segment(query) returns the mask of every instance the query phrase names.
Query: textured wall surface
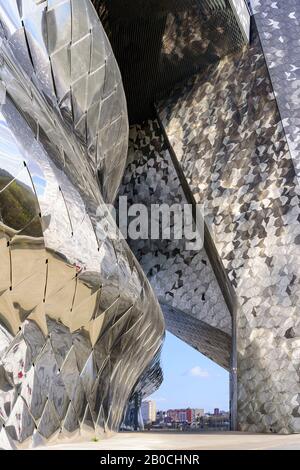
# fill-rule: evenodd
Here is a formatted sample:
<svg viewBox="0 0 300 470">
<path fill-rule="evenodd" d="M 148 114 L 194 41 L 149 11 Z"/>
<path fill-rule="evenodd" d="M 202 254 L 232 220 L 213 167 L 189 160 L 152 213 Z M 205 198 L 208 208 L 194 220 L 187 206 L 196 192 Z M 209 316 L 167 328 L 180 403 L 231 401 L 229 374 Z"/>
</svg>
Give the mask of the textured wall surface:
<svg viewBox="0 0 300 470">
<path fill-rule="evenodd" d="M 77 138 L 86 148 L 86 156 L 94 173 L 99 173 L 104 201 L 111 202 L 114 198 L 124 169 L 127 144 L 126 136 L 128 131 L 126 103 L 120 74 L 104 30 L 99 27 L 99 20 L 90 1 L 69 0 L 42 2 L 9 0 L 1 2 L 1 37 L 7 38 L 7 42 L 23 73 L 32 80 L 50 104 L 58 108 L 65 121 L 71 124 Z M 63 155 L 54 155 L 60 165 L 64 164 Z M 30 109 L 30 113 L 35 120 L 34 111 Z"/>
<path fill-rule="evenodd" d="M 90 436 L 118 429 L 128 402 L 137 384 L 145 369 L 151 368 L 154 385 L 162 379 L 157 360 L 164 333 L 164 321 L 157 301 L 139 265 L 125 242 L 113 239 L 108 233 L 116 224 L 107 211 L 104 201 L 112 201 L 123 172 L 128 142 L 128 128 L 124 95 L 118 68 L 102 27 L 89 0 L 41 1 L 0 1 L 0 7 L 0 339 L 0 448 L 26 447 L 80 434 Z"/>
<path fill-rule="evenodd" d="M 157 96 L 169 92 L 177 82 L 189 76 L 197 71 L 205 69 L 208 64 L 213 63 L 230 51 L 237 50 L 245 41 L 235 14 L 236 11 L 227 0 L 93 0 L 105 27 L 121 71 L 128 104 L 129 115 L 130 121 L 134 124 L 150 117 L 153 112 L 153 103 Z M 234 0 L 232 4 L 238 2 Z"/>
<path fill-rule="evenodd" d="M 238 345 L 238 417 L 240 429 L 257 432 L 300 432 L 300 392 L 299 377 L 300 355 L 300 317 L 299 313 L 300 281 L 300 226 L 299 185 L 277 106 L 263 53 L 255 29 L 252 44 L 241 52 L 224 58 L 205 73 L 196 77 L 173 93 L 170 99 L 159 104 L 160 114 L 170 141 L 197 202 L 205 203 L 206 219 L 218 250 L 238 297 L 238 316 L 237 323 Z"/>
<path fill-rule="evenodd" d="M 279 109 L 281 115 L 289 146 L 298 178 L 300 175 L 300 4 L 298 0 L 288 0 L 283 2 L 279 0 L 251 0 L 256 22 L 262 43 L 263 49 L 268 66 Z"/>
<path fill-rule="evenodd" d="M 177 240 L 173 239 L 145 240 L 141 239 L 129 241 L 130 246 L 141 264 L 164 310 L 167 326 L 170 331 L 224 367 L 229 369 L 231 322 L 231 317 L 207 255 L 205 249 L 195 251 L 186 249 L 186 239 Z M 150 209 L 151 204 L 168 204 L 171 208 L 175 203 L 182 207 L 187 201 L 158 122 L 150 120 L 130 128 L 129 160 L 119 195 L 127 197 L 128 206 L 134 203 L 141 203 Z M 175 314 L 179 322 L 174 321 Z"/>
</svg>

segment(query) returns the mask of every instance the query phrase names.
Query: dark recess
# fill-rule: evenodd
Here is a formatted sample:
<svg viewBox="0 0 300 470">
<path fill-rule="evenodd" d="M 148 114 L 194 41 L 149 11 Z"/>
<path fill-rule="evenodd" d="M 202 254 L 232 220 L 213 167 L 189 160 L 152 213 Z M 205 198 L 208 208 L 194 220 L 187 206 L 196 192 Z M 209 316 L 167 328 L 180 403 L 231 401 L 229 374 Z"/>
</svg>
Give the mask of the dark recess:
<svg viewBox="0 0 300 470">
<path fill-rule="evenodd" d="M 95 6 L 109 38 L 121 71 L 127 100 L 130 123 L 136 123 L 153 116 L 153 104 L 157 98 L 161 98 L 168 94 L 175 84 L 183 80 L 192 74 L 203 70 L 210 64 L 218 60 L 221 56 L 239 48 L 242 42 L 242 37 L 228 0 L 122 0 L 92 0 Z"/>
</svg>

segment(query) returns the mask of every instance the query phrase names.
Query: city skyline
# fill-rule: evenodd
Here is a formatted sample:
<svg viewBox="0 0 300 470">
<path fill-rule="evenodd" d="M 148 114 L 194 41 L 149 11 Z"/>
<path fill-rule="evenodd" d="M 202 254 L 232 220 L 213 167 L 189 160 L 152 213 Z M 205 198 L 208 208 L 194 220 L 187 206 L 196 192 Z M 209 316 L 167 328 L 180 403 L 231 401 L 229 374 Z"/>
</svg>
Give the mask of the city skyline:
<svg viewBox="0 0 300 470">
<path fill-rule="evenodd" d="M 166 413 L 170 411 L 177 411 L 196 410 L 203 410 L 203 413 L 206 414 L 216 414 L 214 410 L 205 410 L 204 408 L 194 407 L 189 407 L 189 406 L 185 408 L 168 408 L 164 409 L 157 407 L 157 413 Z M 215 410 L 219 410 L 220 413 L 229 413 L 229 412 L 228 408 L 227 410 L 218 408 L 215 408 Z M 155 400 L 150 400 L 152 401 L 156 404 Z M 148 401 L 148 399 L 144 400 L 147 401 Z"/>
<path fill-rule="evenodd" d="M 158 411 L 162 411 L 170 409 L 203 408 L 206 413 L 213 413 L 214 409 L 218 408 L 225 411 L 229 411 L 229 376 L 228 372 L 170 333 L 167 332 L 161 358 L 164 375 L 164 380 L 160 388 L 146 400 L 156 400 L 156 406 Z"/>
</svg>

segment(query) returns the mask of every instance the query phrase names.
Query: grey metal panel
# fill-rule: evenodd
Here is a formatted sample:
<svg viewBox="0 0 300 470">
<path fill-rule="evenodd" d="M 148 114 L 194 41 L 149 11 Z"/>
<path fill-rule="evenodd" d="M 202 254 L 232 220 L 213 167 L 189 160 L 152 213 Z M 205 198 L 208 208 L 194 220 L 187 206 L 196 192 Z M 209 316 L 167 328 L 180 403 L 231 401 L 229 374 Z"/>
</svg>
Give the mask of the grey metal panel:
<svg viewBox="0 0 300 470">
<path fill-rule="evenodd" d="M 229 58 L 224 58 L 207 72 L 193 77 L 159 106 L 160 116 L 171 144 L 196 200 L 205 204 L 205 214 L 214 242 L 237 296 L 236 328 L 237 366 L 233 363 L 233 377 L 237 375 L 238 395 L 238 426 L 242 431 L 287 433 L 300 432 L 299 383 L 299 359 L 300 343 L 299 316 L 300 262 L 299 185 L 294 152 L 290 151 L 284 129 L 286 123 L 281 117 L 271 80 L 261 44 L 267 42 L 253 24 L 251 44 Z M 273 2 L 259 0 L 261 17 L 275 15 L 287 11 L 295 2 Z M 280 30 L 273 25 L 271 34 L 279 41 Z M 285 95 L 288 87 L 283 86 L 278 89 Z M 299 83 L 294 81 L 295 90 L 299 93 Z M 283 27 L 282 40 L 286 33 Z M 274 61 L 279 58 L 273 53 Z"/>
<path fill-rule="evenodd" d="M 0 216 L 0 422 L 7 424 L 0 434 L 0 448 L 37 445 L 56 438 L 73 436 L 77 432 L 88 432 L 93 435 L 104 428 L 109 431 L 118 429 L 126 406 L 139 377 L 147 366 L 155 360 L 164 335 L 164 320 L 157 302 L 149 287 L 141 299 L 141 288 L 147 281 L 125 242 L 120 245 L 103 231 L 106 223 L 114 228 L 115 222 L 108 214 L 104 220 L 99 214 L 99 206 L 114 200 L 125 165 L 128 136 L 127 110 L 120 74 L 108 41 L 97 16 L 89 0 L 42 1 L 28 0 L 0 0 L 0 15 L 2 27 L 0 33 Z M 134 306 L 140 315 L 146 333 L 140 337 L 140 326 L 128 330 L 128 349 L 121 354 L 124 365 L 132 370 L 125 385 L 121 379 L 119 349 L 113 350 L 127 323 L 128 308 Z M 116 322 L 124 317 L 123 324 Z"/>
</svg>

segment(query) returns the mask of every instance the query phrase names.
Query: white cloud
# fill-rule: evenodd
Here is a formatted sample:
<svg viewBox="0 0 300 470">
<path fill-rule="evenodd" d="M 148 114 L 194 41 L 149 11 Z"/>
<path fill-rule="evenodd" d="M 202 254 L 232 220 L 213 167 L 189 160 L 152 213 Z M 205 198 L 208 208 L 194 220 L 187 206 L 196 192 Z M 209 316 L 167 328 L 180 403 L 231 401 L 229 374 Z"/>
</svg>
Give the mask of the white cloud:
<svg viewBox="0 0 300 470">
<path fill-rule="evenodd" d="M 149 398 L 147 399 L 150 400 L 155 400 L 157 402 L 164 402 L 168 400 L 164 397 L 160 397 L 160 396 L 157 397 L 154 395 Z"/>
<path fill-rule="evenodd" d="M 195 377 L 205 378 L 209 377 L 209 374 L 207 370 L 203 369 L 199 366 L 195 366 L 189 370 L 188 375 Z"/>
</svg>

